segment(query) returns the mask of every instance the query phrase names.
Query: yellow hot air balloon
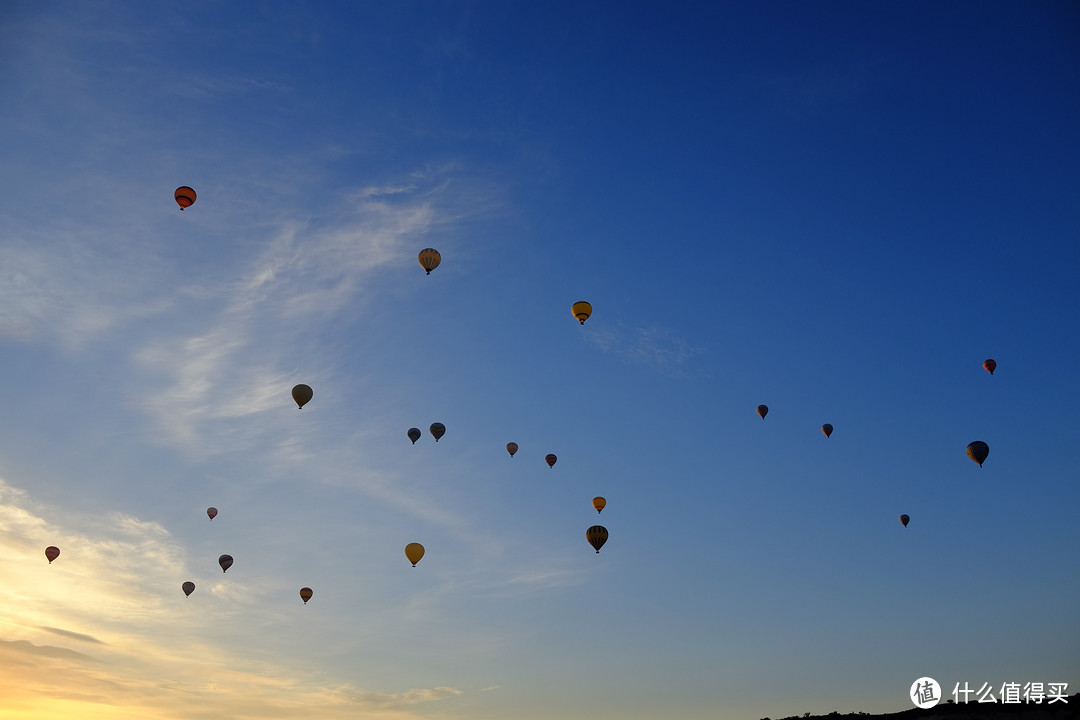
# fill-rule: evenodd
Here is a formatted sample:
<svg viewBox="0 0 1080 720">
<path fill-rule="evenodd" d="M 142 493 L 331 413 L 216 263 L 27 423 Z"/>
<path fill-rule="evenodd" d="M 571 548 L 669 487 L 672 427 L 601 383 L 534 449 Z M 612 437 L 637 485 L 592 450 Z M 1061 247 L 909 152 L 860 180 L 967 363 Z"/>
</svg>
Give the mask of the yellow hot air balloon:
<svg viewBox="0 0 1080 720">
<path fill-rule="evenodd" d="M 182 589 L 186 596 L 190 596 L 195 589 L 195 585 L 192 581 L 187 581 L 182 584 Z"/>
<path fill-rule="evenodd" d="M 518 444 L 514 442 L 510 442 L 506 446 L 506 450 L 512 458 L 518 450 Z"/>
<path fill-rule="evenodd" d="M 572 312 L 575 318 L 583 325 L 590 316 L 592 312 L 592 307 L 590 303 L 586 301 L 577 301 L 572 306 Z"/>
<path fill-rule="evenodd" d="M 594 548 L 599 555 L 600 548 L 606 543 L 608 537 L 608 532 L 606 528 L 602 526 L 596 525 L 588 528 L 586 535 L 588 541 Z"/>
<path fill-rule="evenodd" d="M 968 444 L 966 450 L 968 457 L 980 465 L 980 468 L 988 457 L 989 447 L 984 441 L 975 441 Z"/>
<path fill-rule="evenodd" d="M 414 568 L 421 559 L 425 553 L 424 547 L 421 543 L 411 542 L 405 548 L 405 553 L 407 558 L 411 563 Z"/>
<path fill-rule="evenodd" d="M 762 404 L 757 407 L 757 413 L 763 420 L 770 409 L 766 405 Z"/>
<path fill-rule="evenodd" d="M 823 433 L 827 438 L 830 437 L 833 431 L 833 426 L 828 423 L 822 425 L 821 429 Z"/>
<path fill-rule="evenodd" d="M 437 267 L 441 261 L 441 256 L 439 252 L 432 248 L 424 248 L 418 255 L 418 260 L 420 265 L 426 272 L 429 276 L 431 271 Z"/>
<path fill-rule="evenodd" d="M 313 396 L 313 391 L 311 387 L 305 384 L 297 384 L 292 390 L 292 397 L 297 404 L 300 409 L 311 400 Z"/>
<path fill-rule="evenodd" d="M 182 211 L 186 208 L 194 204 L 197 196 L 195 190 L 187 186 L 180 186 L 174 193 L 174 198 Z"/>
<path fill-rule="evenodd" d="M 300 589 L 299 593 L 305 605 L 306 605 L 313 595 L 313 590 L 309 587 L 304 587 Z"/>
<path fill-rule="evenodd" d="M 600 496 L 596 496 L 592 502 L 593 506 L 599 514 L 603 510 L 606 505 L 606 499 Z"/>
</svg>

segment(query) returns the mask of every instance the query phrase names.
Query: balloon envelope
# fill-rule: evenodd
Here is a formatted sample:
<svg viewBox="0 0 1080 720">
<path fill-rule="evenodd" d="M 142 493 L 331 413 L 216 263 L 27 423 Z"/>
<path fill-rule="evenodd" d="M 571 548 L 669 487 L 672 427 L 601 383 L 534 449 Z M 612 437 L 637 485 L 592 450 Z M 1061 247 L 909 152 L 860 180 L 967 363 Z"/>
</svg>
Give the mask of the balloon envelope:
<svg viewBox="0 0 1080 720">
<path fill-rule="evenodd" d="M 412 443 L 414 444 L 421 438 L 422 434 L 419 428 L 409 428 L 407 434 Z"/>
<path fill-rule="evenodd" d="M 762 404 L 757 407 L 757 412 L 762 419 L 764 419 L 770 409 L 766 405 Z"/>
<path fill-rule="evenodd" d="M 575 318 L 579 320 L 582 325 L 590 316 L 592 312 L 592 307 L 590 303 L 585 301 L 577 301 L 572 306 L 572 312 Z"/>
<path fill-rule="evenodd" d="M 186 596 L 190 596 L 195 589 L 195 585 L 192 581 L 187 581 L 182 584 L 182 589 Z"/>
<path fill-rule="evenodd" d="M 429 429 L 431 434 L 435 438 L 436 442 L 445 434 L 446 430 L 445 425 L 439 422 L 436 422 L 431 425 Z"/>
<path fill-rule="evenodd" d="M 302 587 L 299 592 L 300 595 L 305 605 L 308 601 L 313 595 L 313 590 L 309 587 Z"/>
<path fill-rule="evenodd" d="M 424 248 L 418 255 L 418 260 L 420 265 L 426 272 L 429 276 L 431 271 L 437 267 L 441 261 L 441 256 L 439 252 L 432 248 Z"/>
<path fill-rule="evenodd" d="M 906 514 L 902 514 L 898 517 L 900 521 L 905 528 L 908 524 L 910 519 L 908 515 Z"/>
<path fill-rule="evenodd" d="M 554 454 L 548 454 L 545 456 L 545 460 L 549 467 L 553 467 L 557 460 L 557 456 Z"/>
<path fill-rule="evenodd" d="M 592 502 L 593 506 L 599 514 L 603 510 L 606 505 L 606 498 L 598 496 L 594 498 Z"/>
<path fill-rule="evenodd" d="M 231 555 L 224 554 L 219 557 L 219 564 L 222 568 L 224 574 L 232 565 L 234 561 Z"/>
<path fill-rule="evenodd" d="M 45 554 L 50 564 L 54 560 L 60 555 L 60 551 L 58 547 L 54 546 L 50 546 L 45 549 Z"/>
<path fill-rule="evenodd" d="M 218 513 L 217 508 L 213 507 L 209 507 L 206 512 L 210 520 L 214 519 Z"/>
<path fill-rule="evenodd" d="M 988 371 L 992 376 L 997 365 L 996 361 L 993 359 L 986 359 L 983 364 L 984 369 Z"/>
<path fill-rule="evenodd" d="M 421 543 L 411 542 L 405 548 L 405 553 L 407 558 L 415 568 L 416 565 L 424 555 L 425 551 L 424 547 Z"/>
<path fill-rule="evenodd" d="M 822 425 L 821 429 L 824 434 L 827 438 L 830 437 L 833 431 L 833 426 L 827 423 Z"/>
<path fill-rule="evenodd" d="M 969 458 L 970 458 L 981 466 L 988 456 L 989 448 L 985 442 L 981 441 L 975 441 L 968 444 L 966 451 Z"/>
<path fill-rule="evenodd" d="M 180 186 L 174 193 L 174 198 L 181 210 L 191 206 L 196 201 L 196 192 L 191 187 L 185 186 Z"/>
<path fill-rule="evenodd" d="M 313 396 L 313 391 L 311 387 L 305 384 L 297 384 L 292 390 L 292 397 L 300 409 L 311 400 Z"/>
<path fill-rule="evenodd" d="M 587 541 L 595 548 L 597 555 L 608 538 L 608 532 L 606 528 L 598 525 L 589 527 L 586 533 Z"/>
<path fill-rule="evenodd" d="M 506 450 L 512 458 L 518 450 L 518 444 L 514 442 L 510 442 L 506 446 Z"/>
</svg>

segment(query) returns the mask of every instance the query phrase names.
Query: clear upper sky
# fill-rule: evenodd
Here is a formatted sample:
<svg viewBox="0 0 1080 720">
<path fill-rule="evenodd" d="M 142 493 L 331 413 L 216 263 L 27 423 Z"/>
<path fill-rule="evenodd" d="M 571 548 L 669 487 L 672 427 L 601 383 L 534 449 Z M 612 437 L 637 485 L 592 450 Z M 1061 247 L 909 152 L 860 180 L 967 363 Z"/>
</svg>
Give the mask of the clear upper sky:
<svg viewBox="0 0 1080 720">
<path fill-rule="evenodd" d="M 752 720 L 813 712 L 900 712 L 916 677 L 955 683 L 1063 682 L 1080 691 L 1080 578 L 1077 574 L 1080 424 L 1080 6 L 1073 2 L 331 2 L 43 3 L 18 0 L 0 5 L 0 682 L 0 718 L 360 718 L 364 720 Z M 416 260 L 422 248 L 438 248 L 443 262 L 428 277 Z M 172 194 L 182 184 L 197 189 L 198 202 L 181 213 Z M 598 522 L 611 532 L 599 556 L 584 536 Z M 974 439 L 991 447 L 982 469 L 964 454 Z M 302 411 L 289 398 L 297 382 L 315 389 Z M 582 298 L 595 308 L 584 327 L 569 312 Z M 414 569 L 403 554 L 410 541 L 428 550 Z M 437 444 L 426 430 L 437 420 L 448 428 Z"/>
</svg>

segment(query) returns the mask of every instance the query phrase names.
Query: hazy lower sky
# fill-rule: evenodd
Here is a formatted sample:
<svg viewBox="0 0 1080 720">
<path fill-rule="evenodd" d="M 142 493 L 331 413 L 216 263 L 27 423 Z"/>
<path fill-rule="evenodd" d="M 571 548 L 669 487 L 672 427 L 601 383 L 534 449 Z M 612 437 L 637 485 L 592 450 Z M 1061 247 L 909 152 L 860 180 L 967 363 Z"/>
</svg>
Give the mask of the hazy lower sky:
<svg viewBox="0 0 1080 720">
<path fill-rule="evenodd" d="M 1080 691 L 1080 578 L 1077 574 L 1080 423 L 1080 10 L 1075 2 L 326 2 L 48 3 L 14 0 L 0 6 L 0 719 L 359 718 L 363 720 L 750 720 L 810 713 L 904 711 L 913 680 L 930 675 L 949 693 L 956 683 L 1063 682 Z M 440 250 L 443 263 L 426 276 L 416 257 L 427 246 Z M 198 202 L 181 213 L 172 194 L 182 184 L 197 189 Z M 584 537 L 596 522 L 611 533 L 598 555 Z M 964 454 L 974 439 L 991 447 L 983 468 Z M 302 411 L 289 397 L 298 382 L 315 389 Z M 414 569 L 402 550 L 413 541 L 428 551 Z M 595 309 L 583 326 L 569 310 L 580 299 Z M 427 431 L 433 421 L 448 427 L 438 444 Z"/>
</svg>

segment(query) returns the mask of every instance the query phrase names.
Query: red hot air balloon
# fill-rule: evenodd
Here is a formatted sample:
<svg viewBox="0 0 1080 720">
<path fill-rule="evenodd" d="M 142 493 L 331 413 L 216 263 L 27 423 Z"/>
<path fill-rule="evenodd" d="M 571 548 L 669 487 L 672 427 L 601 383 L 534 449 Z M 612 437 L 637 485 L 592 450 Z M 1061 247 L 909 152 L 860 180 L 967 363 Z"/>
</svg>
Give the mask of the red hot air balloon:
<svg viewBox="0 0 1080 720">
<path fill-rule="evenodd" d="M 548 454 L 545 456 L 545 460 L 549 467 L 553 467 L 557 461 L 557 456 L 554 454 Z"/>
<path fill-rule="evenodd" d="M 174 198 L 182 211 L 186 208 L 191 206 L 196 200 L 196 192 L 191 187 L 185 186 L 180 186 L 174 193 Z"/>
<path fill-rule="evenodd" d="M 218 512 L 217 508 L 213 507 L 209 507 L 206 512 L 208 516 L 211 521 L 217 516 Z"/>
<path fill-rule="evenodd" d="M 984 369 L 992 375 L 997 365 L 996 361 L 993 359 L 986 359 L 983 364 Z"/>
<path fill-rule="evenodd" d="M 195 589 L 195 585 L 192 581 L 187 581 L 182 584 L 182 589 L 186 596 L 190 596 Z"/>
<path fill-rule="evenodd" d="M 60 549 L 55 546 L 50 546 L 45 549 L 45 554 L 50 564 L 59 557 L 60 553 Z"/>
</svg>

